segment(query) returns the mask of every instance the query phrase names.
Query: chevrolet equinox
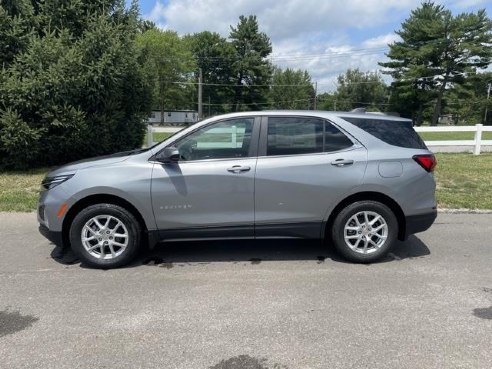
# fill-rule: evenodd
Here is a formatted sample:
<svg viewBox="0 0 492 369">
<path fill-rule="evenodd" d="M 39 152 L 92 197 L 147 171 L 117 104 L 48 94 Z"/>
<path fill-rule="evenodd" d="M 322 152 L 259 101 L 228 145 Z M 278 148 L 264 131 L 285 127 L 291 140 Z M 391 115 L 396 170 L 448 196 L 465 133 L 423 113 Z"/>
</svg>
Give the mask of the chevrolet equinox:
<svg viewBox="0 0 492 369">
<path fill-rule="evenodd" d="M 397 240 L 404 240 L 411 234 L 428 229 L 436 218 L 435 184 L 433 173 L 436 159 L 414 130 L 410 120 L 375 114 L 310 111 L 266 111 L 228 114 L 208 119 L 184 129 L 153 147 L 84 160 L 66 165 L 51 172 L 43 179 L 38 209 L 39 232 L 59 246 L 70 246 L 82 262 L 94 267 L 107 268 L 123 266 L 131 261 L 142 246 L 152 247 L 159 242 L 190 240 L 246 238 L 312 238 L 323 239 L 332 244 L 345 258 L 354 262 L 371 262 L 383 257 Z"/>
</svg>

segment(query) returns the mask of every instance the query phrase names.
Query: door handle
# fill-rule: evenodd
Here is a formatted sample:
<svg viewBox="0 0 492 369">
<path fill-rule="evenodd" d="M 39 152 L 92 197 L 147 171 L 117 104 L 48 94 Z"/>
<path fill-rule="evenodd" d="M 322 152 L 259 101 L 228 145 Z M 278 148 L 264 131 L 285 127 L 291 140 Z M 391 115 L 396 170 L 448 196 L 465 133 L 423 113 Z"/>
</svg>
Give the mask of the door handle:
<svg viewBox="0 0 492 369">
<path fill-rule="evenodd" d="M 232 173 L 237 173 L 246 172 L 250 170 L 251 168 L 248 166 L 235 165 L 231 167 L 226 170 Z"/>
<path fill-rule="evenodd" d="M 338 159 L 332 162 L 331 161 L 331 165 L 333 165 L 339 167 L 348 166 L 353 164 L 354 162 L 354 160 L 353 160 Z"/>
</svg>

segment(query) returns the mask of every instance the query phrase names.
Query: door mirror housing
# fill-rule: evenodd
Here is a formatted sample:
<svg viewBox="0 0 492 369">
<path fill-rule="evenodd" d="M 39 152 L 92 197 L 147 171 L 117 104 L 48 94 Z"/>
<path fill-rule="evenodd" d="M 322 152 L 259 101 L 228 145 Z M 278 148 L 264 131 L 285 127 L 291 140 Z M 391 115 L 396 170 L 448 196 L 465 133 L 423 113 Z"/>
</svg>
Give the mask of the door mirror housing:
<svg viewBox="0 0 492 369">
<path fill-rule="evenodd" d="M 176 147 L 172 146 L 171 147 L 167 147 L 156 156 L 156 160 L 163 163 L 174 163 L 178 162 L 180 158 L 180 154 L 178 149 Z"/>
</svg>

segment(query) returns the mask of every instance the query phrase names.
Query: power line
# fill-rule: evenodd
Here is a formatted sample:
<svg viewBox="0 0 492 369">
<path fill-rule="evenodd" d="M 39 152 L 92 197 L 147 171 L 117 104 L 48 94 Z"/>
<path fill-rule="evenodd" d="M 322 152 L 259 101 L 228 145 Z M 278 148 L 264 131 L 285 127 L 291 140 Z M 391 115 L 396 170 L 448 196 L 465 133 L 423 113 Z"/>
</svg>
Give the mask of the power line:
<svg viewBox="0 0 492 369">
<path fill-rule="evenodd" d="M 213 86 L 234 87 L 306 87 L 312 85 L 310 84 L 244 84 L 238 85 L 234 84 L 230 84 L 208 83 L 202 83 L 200 84 L 204 86 Z M 175 82 L 170 82 L 168 83 L 174 84 L 195 85 L 199 85 L 200 83 L 198 82 L 187 82 L 173 81 Z"/>
<path fill-rule="evenodd" d="M 244 106 L 271 105 L 282 104 L 300 102 L 309 102 L 314 99 L 312 98 L 308 98 L 304 99 L 297 99 L 293 100 L 277 101 L 261 103 L 239 103 L 240 106 Z M 233 103 L 206 103 L 203 105 L 220 106 L 233 106 L 237 104 Z"/>
<path fill-rule="evenodd" d="M 316 58 L 320 59 L 329 58 L 333 58 L 356 55 L 360 56 L 367 55 L 378 54 L 388 50 L 390 46 L 380 46 L 378 47 L 373 47 L 352 49 L 344 51 L 329 51 L 322 53 L 303 54 L 299 56 L 299 53 L 293 54 L 273 54 L 264 58 L 272 61 L 291 61 L 311 59 Z M 203 55 L 201 56 L 197 56 L 197 59 L 206 60 L 216 60 L 236 61 L 241 60 L 235 56 L 215 56 Z M 447 40 L 435 39 L 436 40 L 420 41 L 416 42 L 412 46 L 444 43 Z M 173 62 L 179 59 L 177 58 L 163 58 L 161 61 Z M 393 45 L 404 42 L 399 40 L 390 44 Z"/>
</svg>

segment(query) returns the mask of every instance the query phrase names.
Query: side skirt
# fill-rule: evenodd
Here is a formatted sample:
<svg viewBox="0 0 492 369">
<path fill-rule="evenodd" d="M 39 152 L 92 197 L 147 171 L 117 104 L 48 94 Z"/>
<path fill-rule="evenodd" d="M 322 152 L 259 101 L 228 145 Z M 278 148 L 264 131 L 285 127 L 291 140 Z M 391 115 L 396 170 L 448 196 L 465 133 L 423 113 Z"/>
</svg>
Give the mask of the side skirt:
<svg viewBox="0 0 492 369">
<path fill-rule="evenodd" d="M 149 246 L 151 248 L 160 242 L 188 241 L 195 240 L 213 240 L 246 239 L 292 238 L 303 239 L 320 239 L 322 222 L 306 222 L 304 223 L 289 223 L 267 224 L 262 224 L 254 226 L 239 226 L 217 227 L 199 227 L 161 230 L 148 232 Z"/>
</svg>

